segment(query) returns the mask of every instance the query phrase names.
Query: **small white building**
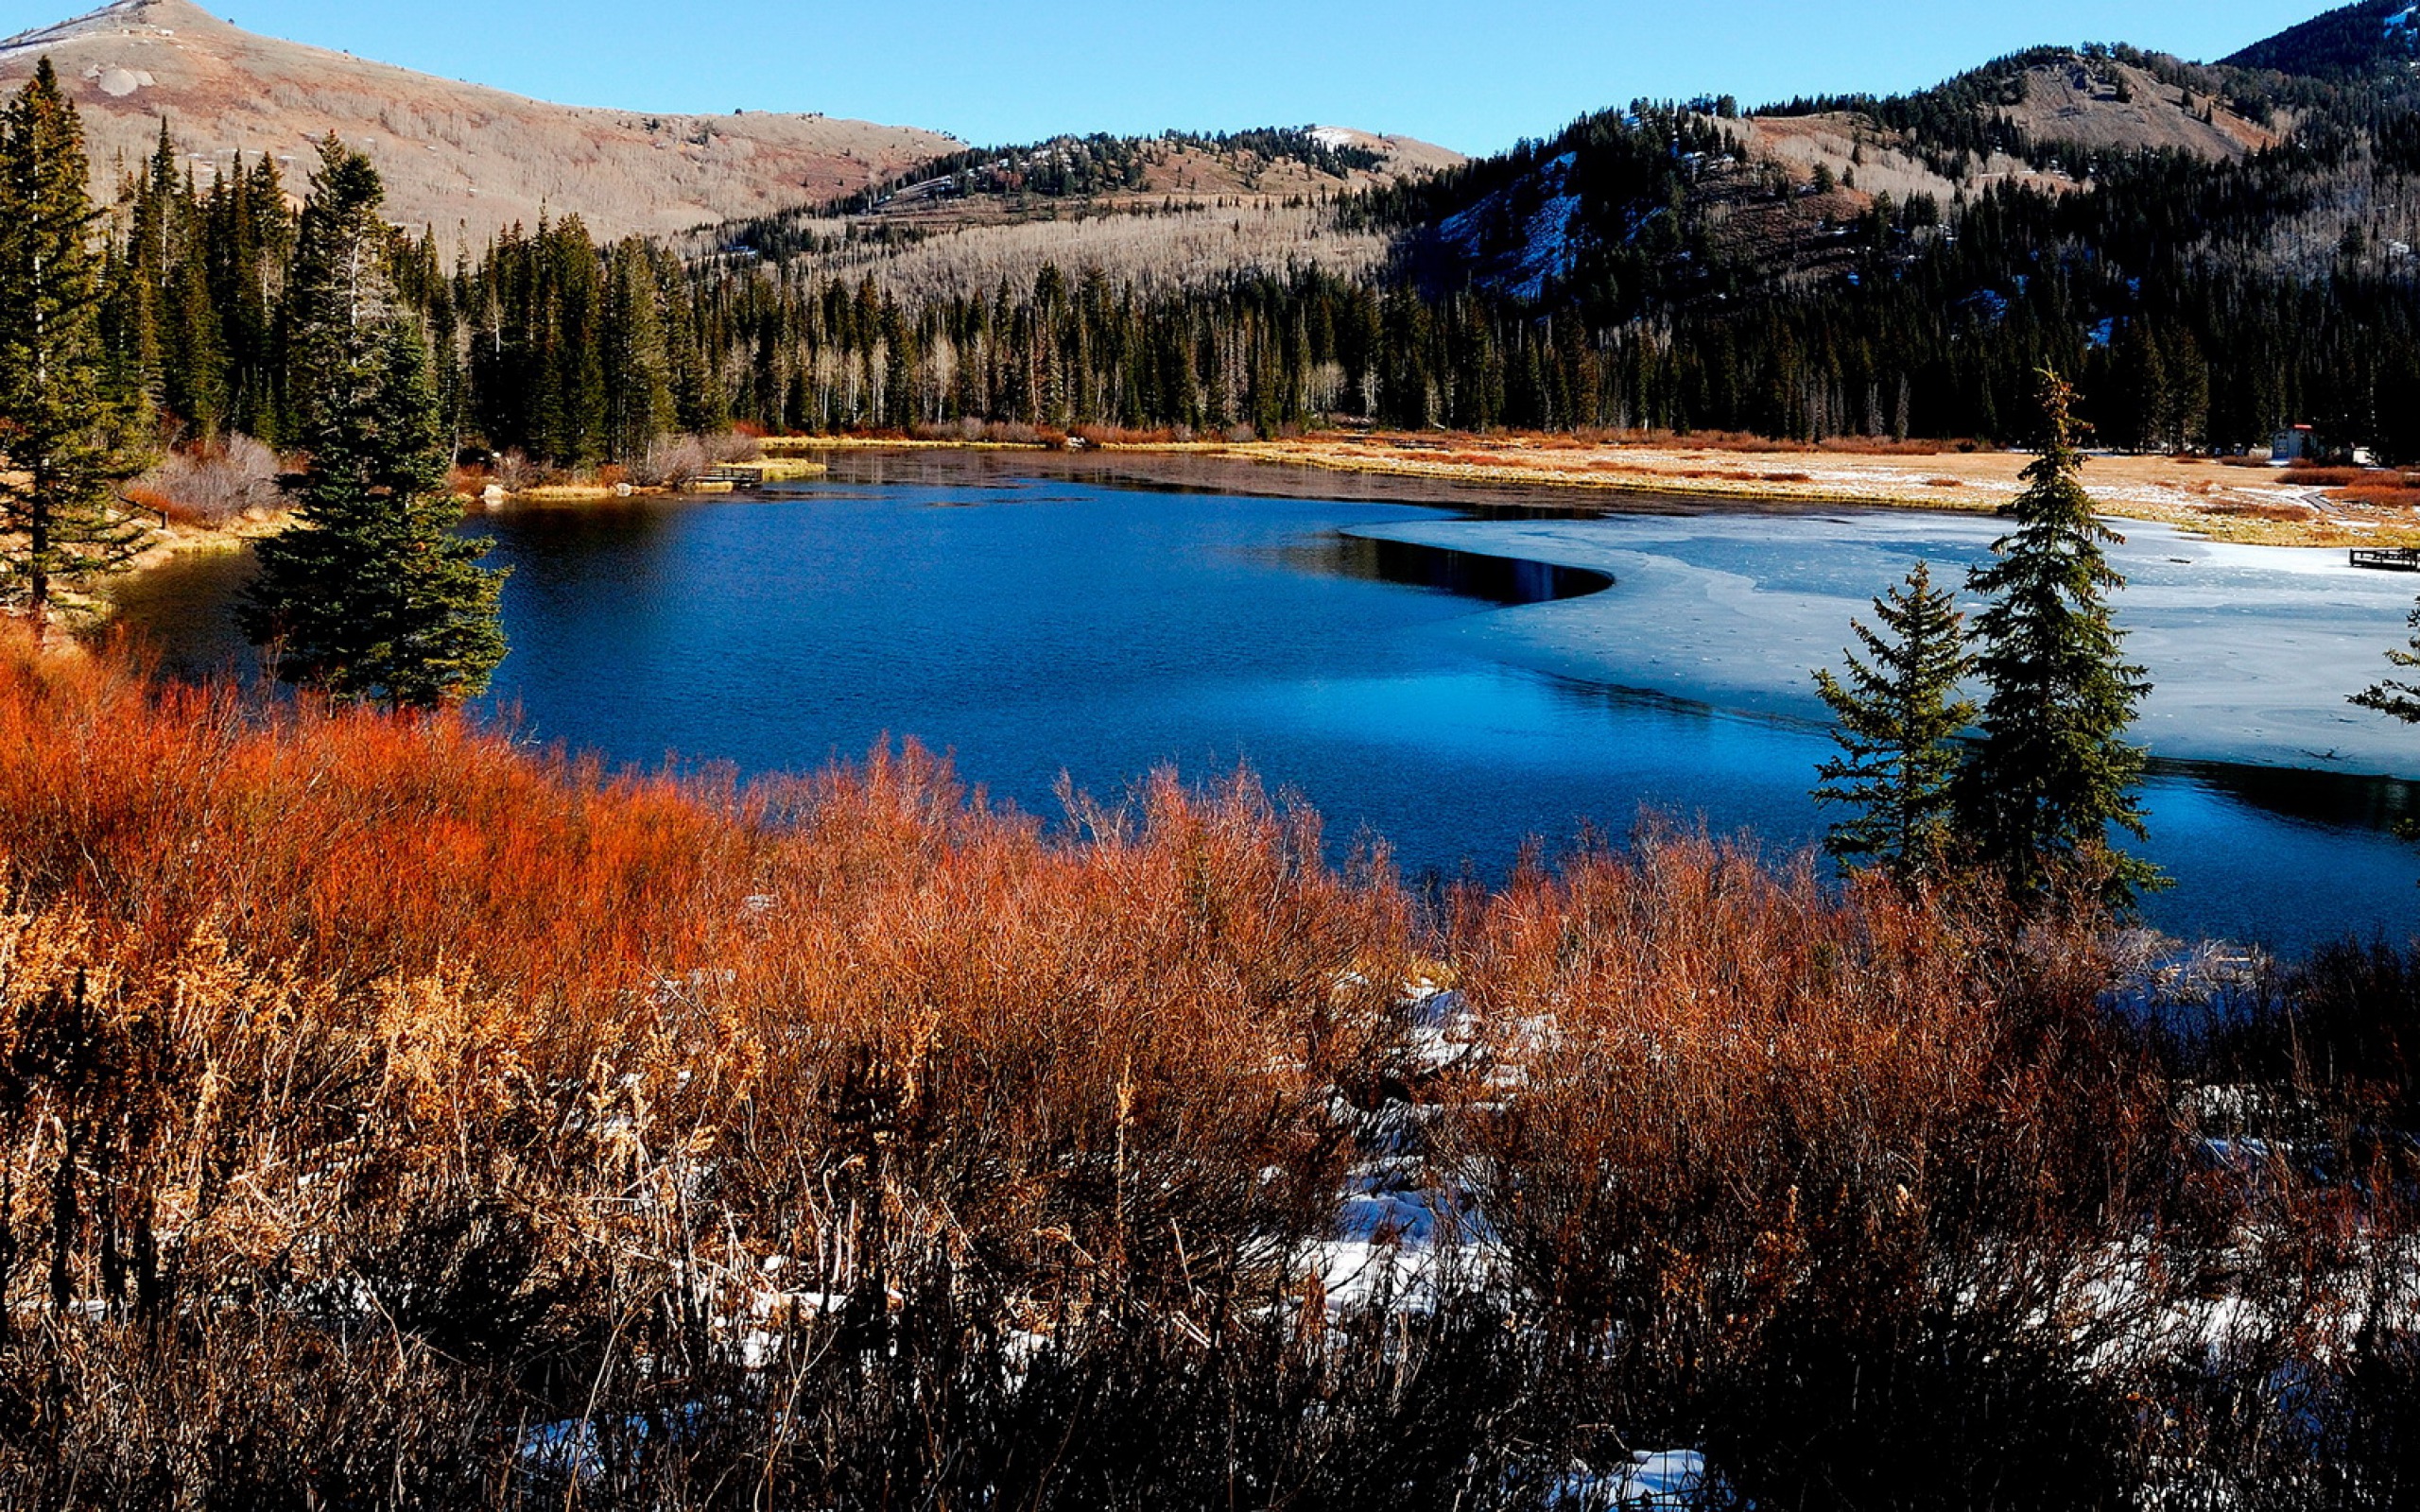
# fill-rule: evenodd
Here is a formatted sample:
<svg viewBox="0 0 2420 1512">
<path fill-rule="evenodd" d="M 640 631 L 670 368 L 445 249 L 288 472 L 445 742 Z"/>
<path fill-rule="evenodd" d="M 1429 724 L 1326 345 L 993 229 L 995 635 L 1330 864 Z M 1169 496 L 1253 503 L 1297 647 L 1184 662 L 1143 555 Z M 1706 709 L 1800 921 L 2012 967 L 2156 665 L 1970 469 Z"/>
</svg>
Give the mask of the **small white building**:
<svg viewBox="0 0 2420 1512">
<path fill-rule="evenodd" d="M 2311 458 L 2316 453 L 2313 426 L 2300 423 L 2279 431 L 2273 436 L 2271 451 L 2271 461 L 2282 463 Z"/>
</svg>

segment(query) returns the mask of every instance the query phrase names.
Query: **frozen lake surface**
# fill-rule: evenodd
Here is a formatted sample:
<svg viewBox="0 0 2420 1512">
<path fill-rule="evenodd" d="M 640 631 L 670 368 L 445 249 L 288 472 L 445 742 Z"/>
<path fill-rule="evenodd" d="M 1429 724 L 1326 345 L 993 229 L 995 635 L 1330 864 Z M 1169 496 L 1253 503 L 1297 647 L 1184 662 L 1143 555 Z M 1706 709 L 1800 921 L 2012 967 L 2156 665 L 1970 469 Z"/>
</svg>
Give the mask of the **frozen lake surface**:
<svg viewBox="0 0 2420 1512">
<path fill-rule="evenodd" d="M 1586 599 L 1520 608 L 1463 627 L 1488 652 L 1555 672 L 1700 699 L 1718 706 L 1824 720 L 1808 669 L 1839 665 L 1852 616 L 1873 622 L 1869 600 L 1920 558 L 1933 562 L 1936 581 L 1962 584 L 1964 568 L 1986 561 L 2000 524 L 1985 517 L 1872 511 L 1853 514 L 1714 515 L 1513 522 L 1424 520 L 1373 530 L 1390 539 L 1594 569 L 1615 576 L 1616 589 Z M 2403 642 L 2420 576 L 2351 568 L 2345 552 L 2238 546 L 2188 540 L 2167 526 L 2130 524 L 2111 558 L 2129 584 L 2116 598 L 2129 653 L 2154 684 L 2135 734 L 2162 757 L 2420 778 L 2420 731 L 2345 702 L 2388 671 L 2382 652 Z"/>
</svg>

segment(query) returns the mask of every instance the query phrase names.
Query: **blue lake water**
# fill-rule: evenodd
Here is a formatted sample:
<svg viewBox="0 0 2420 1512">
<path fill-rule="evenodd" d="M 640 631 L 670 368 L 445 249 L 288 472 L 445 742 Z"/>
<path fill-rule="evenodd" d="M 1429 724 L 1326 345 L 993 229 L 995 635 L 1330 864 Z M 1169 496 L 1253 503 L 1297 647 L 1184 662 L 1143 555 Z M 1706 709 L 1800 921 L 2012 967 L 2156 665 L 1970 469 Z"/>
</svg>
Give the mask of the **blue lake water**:
<svg viewBox="0 0 2420 1512">
<path fill-rule="evenodd" d="M 1364 829 L 1388 838 L 1404 870 L 1502 874 L 1529 837 L 1566 844 L 1587 824 L 1619 833 L 1649 810 L 1756 835 L 1778 853 L 1812 844 L 1824 821 L 1806 791 L 1830 742 L 1802 708 L 1676 673 L 1645 686 L 1612 658 L 1541 658 L 1531 629 L 1590 595 L 1617 610 L 1626 587 L 1601 574 L 1439 548 L 1434 507 L 1131 486 L 1084 475 L 1020 478 L 1010 466 L 916 469 L 843 462 L 859 476 L 756 497 L 510 510 L 475 522 L 514 574 L 505 599 L 511 645 L 493 699 L 529 736 L 633 764 L 731 763 L 746 773 L 809 769 L 906 736 L 952 754 L 967 781 L 1047 816 L 1063 772 L 1097 797 L 1114 797 L 1162 765 L 1205 779 L 1246 765 L 1321 809 L 1338 854 Z M 2162 766 L 2149 786 L 2153 856 L 2179 883 L 2149 906 L 2151 922 L 2178 933 L 2257 940 L 2290 952 L 2344 933 L 2404 932 L 2420 914 L 2420 858 L 2384 831 L 2411 799 L 2405 784 L 2244 766 Z M 127 617 L 162 643 L 172 670 L 221 666 L 237 654 L 223 615 L 240 560 L 198 561 L 131 593 Z"/>
</svg>

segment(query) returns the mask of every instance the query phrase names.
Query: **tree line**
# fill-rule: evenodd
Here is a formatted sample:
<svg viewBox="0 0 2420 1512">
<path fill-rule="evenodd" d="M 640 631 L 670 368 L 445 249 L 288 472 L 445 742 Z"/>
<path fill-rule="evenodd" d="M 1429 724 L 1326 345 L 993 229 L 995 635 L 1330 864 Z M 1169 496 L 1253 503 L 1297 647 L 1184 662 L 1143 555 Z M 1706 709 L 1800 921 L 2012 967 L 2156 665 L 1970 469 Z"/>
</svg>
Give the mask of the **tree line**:
<svg viewBox="0 0 2420 1512">
<path fill-rule="evenodd" d="M 481 692 L 505 651 L 496 610 L 503 575 L 476 565 L 486 547 L 460 536 L 429 328 L 406 294 L 395 237 L 379 214 L 385 191 L 368 160 L 329 138 L 299 216 L 286 222 L 273 165 L 220 180 L 207 198 L 175 180 L 167 136 L 133 205 L 130 237 L 96 236 L 82 127 L 47 58 L 9 106 L 0 143 L 0 571 L 41 638 L 62 597 L 126 565 L 148 541 L 147 524 L 117 493 L 164 423 L 216 427 L 245 418 L 295 448 L 301 466 L 282 483 L 294 509 L 292 527 L 263 543 L 240 619 L 249 635 L 274 655 L 280 677 L 338 699 L 401 709 L 432 709 Z M 212 277 L 233 297 L 212 301 Z"/>
<path fill-rule="evenodd" d="M 1087 268 L 1045 266 L 1030 284 L 904 301 L 873 277 L 821 277 L 748 248 L 691 262 L 637 239 L 600 246 L 575 215 L 446 253 L 433 233 L 391 232 L 386 250 L 401 295 L 429 333 L 444 435 L 456 452 L 518 453 L 549 467 L 633 463 L 667 435 L 731 427 L 813 433 L 994 424 L 1258 434 L 1352 421 L 1402 428 L 1731 430 L 1804 439 L 1847 435 L 2009 439 L 2023 435 L 2038 369 L 2077 374 L 2081 414 L 2107 443 L 2147 449 L 2255 447 L 2287 421 L 2313 421 L 2336 443 L 2420 457 L 2420 304 L 2389 249 L 2341 248 L 2310 275 L 2281 270 L 2248 249 L 2309 203 L 2341 145 L 2323 141 L 2232 166 L 2157 153 L 2109 164 L 2089 192 L 2060 195 L 2006 182 L 1954 206 L 1877 201 L 1833 234 L 1846 260 L 1822 279 L 1780 279 L 1716 248 L 1685 210 L 1691 164 L 1735 150 L 1718 117 L 1651 111 L 1607 116 L 1435 185 L 1374 193 L 1344 213 L 1404 231 L 1408 261 L 1385 278 L 1345 277 L 1316 266 L 1250 270 L 1149 288 Z M 201 438 L 231 429 L 285 445 L 299 429 L 291 268 L 299 229 L 275 163 L 241 163 L 199 186 L 164 127 L 155 159 L 125 185 L 100 276 L 105 386 L 113 404 L 157 436 Z M 1454 205 L 1512 195 L 1552 147 L 1569 154 L 1582 230 L 1665 204 L 1624 236 L 1581 235 L 1568 267 L 1543 289 L 1517 298 L 1421 238 Z"/>
</svg>

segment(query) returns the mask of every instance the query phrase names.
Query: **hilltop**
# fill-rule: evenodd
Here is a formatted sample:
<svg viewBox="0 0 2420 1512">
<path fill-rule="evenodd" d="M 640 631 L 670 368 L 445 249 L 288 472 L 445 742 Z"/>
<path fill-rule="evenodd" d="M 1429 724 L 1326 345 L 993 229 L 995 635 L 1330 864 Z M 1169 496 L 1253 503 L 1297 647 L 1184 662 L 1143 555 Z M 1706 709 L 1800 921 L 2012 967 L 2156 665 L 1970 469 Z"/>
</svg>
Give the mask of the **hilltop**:
<svg viewBox="0 0 2420 1512">
<path fill-rule="evenodd" d="M 16 89 L 47 54 L 85 119 L 100 198 L 112 198 L 120 171 L 149 157 L 164 116 L 205 185 L 214 169 L 266 155 L 307 166 L 311 142 L 333 131 L 369 155 L 384 176 L 393 220 L 479 240 L 512 222 L 534 225 L 544 213 L 578 212 L 599 235 L 676 234 L 700 226 L 853 193 L 961 144 L 938 132 L 809 115 L 765 113 L 704 116 L 559 106 L 244 31 L 185 0 L 120 0 L 95 12 L 0 42 L 0 88 Z"/>
<path fill-rule="evenodd" d="M 803 114 L 751 112 L 708 115 L 560 106 L 245 31 L 185 0 L 119 0 L 95 12 L 0 41 L 0 88 L 16 89 L 48 55 L 87 122 L 98 198 L 111 199 L 124 172 L 149 158 L 164 118 L 202 182 L 241 156 L 307 167 L 311 143 L 333 132 L 366 153 L 382 172 L 395 222 L 477 243 L 505 227 L 577 212 L 599 236 L 668 235 L 851 205 L 894 215 L 913 209 L 922 227 L 1018 218 L 991 203 L 971 215 L 939 211 L 929 194 L 892 200 L 898 191 L 970 155 L 966 143 L 936 131 Z M 1337 179 L 1291 158 L 1210 138 L 1153 139 L 1154 171 L 1121 189 L 1182 198 L 1279 198 L 1366 184 L 1460 163 L 1459 156 L 1422 143 L 1334 127 L 1305 131 L 1356 165 Z"/>
<path fill-rule="evenodd" d="M 2039 48 L 1996 60 L 1930 90 L 1906 96 L 1817 96 L 1742 112 L 1729 99 L 1608 112 L 1583 119 L 1544 143 L 1442 178 L 1410 208 L 1414 266 L 1433 284 L 1473 276 L 1484 286 L 1530 300 L 1599 277 L 1608 264 L 1626 264 L 1632 288 L 1654 282 L 1666 294 L 1720 293 L 1751 282 L 1851 275 L 1866 247 L 1858 228 L 1879 214 L 1921 233 L 1950 219 L 1955 207 L 2008 186 L 2064 196 L 2089 188 L 2110 168 L 2160 157 L 2216 166 L 2242 164 L 2288 144 L 2295 116 L 2219 72 L 2130 48 Z"/>
<path fill-rule="evenodd" d="M 1314 264 L 1340 274 L 1374 274 L 1388 258 L 1388 238 L 1349 222 L 1344 208 L 1370 191 L 1407 188 L 1467 165 L 1461 154 L 1414 139 L 1312 125 L 1212 134 L 1171 131 L 1155 137 L 1063 136 L 1036 144 L 962 151 L 920 162 L 890 180 L 816 206 L 719 227 L 690 249 L 765 258 L 828 276 L 871 277 L 884 287 L 917 299 L 989 293 L 1002 281 L 1024 289 L 1046 265 L 1091 269 L 1144 286 L 1201 286 L 1242 270 L 1275 271 Z"/>
</svg>

